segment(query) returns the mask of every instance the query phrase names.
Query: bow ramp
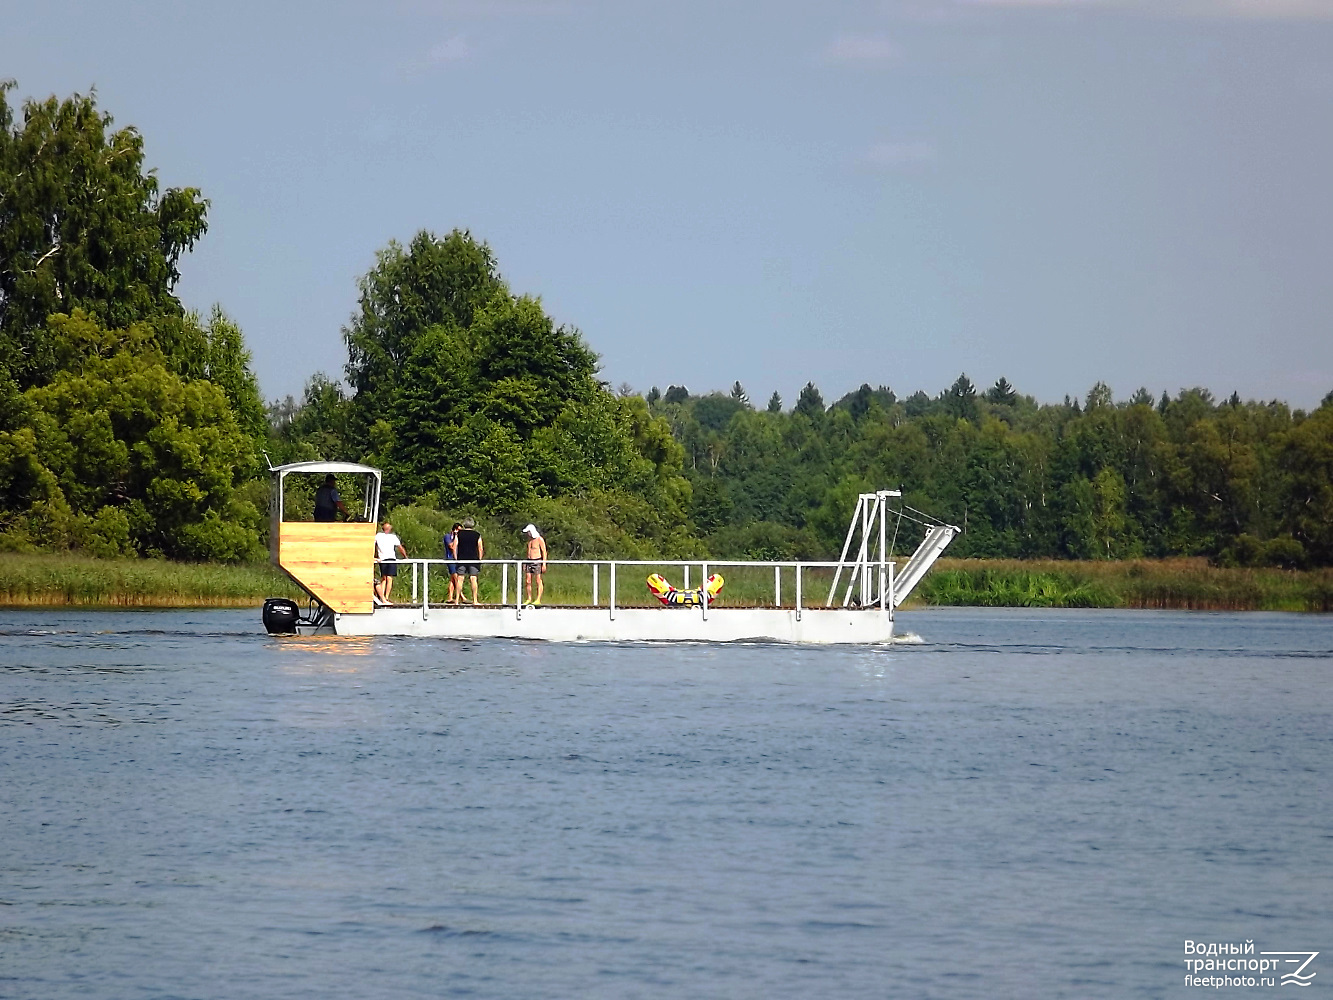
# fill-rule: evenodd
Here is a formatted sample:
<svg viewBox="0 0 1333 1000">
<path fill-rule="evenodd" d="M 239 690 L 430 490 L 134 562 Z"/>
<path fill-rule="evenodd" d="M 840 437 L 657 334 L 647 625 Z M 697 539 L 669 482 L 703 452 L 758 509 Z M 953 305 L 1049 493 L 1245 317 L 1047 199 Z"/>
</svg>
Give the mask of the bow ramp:
<svg viewBox="0 0 1333 1000">
<path fill-rule="evenodd" d="M 959 532 L 959 527 L 942 522 L 901 502 L 901 490 L 881 490 L 859 495 L 827 598 L 826 607 L 833 607 L 838 603 L 843 572 L 848 572 L 840 603 L 843 608 L 877 606 L 890 612 L 900 606 Z M 889 532 L 895 542 L 903 519 L 925 528 L 925 537 L 899 573 L 889 558 L 892 543 Z M 892 500 L 899 501 L 896 508 L 889 506 Z"/>
<path fill-rule="evenodd" d="M 923 540 L 896 578 L 893 594 L 893 604 L 895 608 L 901 605 L 958 533 L 958 529 L 951 525 L 939 524 L 929 528 Z"/>
</svg>

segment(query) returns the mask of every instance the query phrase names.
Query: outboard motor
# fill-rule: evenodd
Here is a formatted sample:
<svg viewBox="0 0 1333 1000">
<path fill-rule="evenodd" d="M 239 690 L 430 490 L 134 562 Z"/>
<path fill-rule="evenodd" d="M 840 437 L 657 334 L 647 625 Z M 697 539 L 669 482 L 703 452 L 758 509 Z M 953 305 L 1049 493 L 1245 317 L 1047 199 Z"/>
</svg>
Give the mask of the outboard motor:
<svg viewBox="0 0 1333 1000">
<path fill-rule="evenodd" d="M 297 630 L 297 625 L 300 615 L 298 605 L 293 600 L 282 598 L 270 598 L 265 601 L 262 612 L 262 621 L 268 633 L 273 634 L 294 634 Z"/>
</svg>

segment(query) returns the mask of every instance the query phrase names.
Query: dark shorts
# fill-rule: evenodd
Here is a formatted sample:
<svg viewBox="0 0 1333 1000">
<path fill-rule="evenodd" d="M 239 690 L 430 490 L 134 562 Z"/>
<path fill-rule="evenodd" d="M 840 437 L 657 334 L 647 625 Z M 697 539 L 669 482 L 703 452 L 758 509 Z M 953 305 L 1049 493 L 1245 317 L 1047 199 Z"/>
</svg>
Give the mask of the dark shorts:
<svg viewBox="0 0 1333 1000">
<path fill-rule="evenodd" d="M 397 566 L 396 562 L 379 562 L 380 573 L 382 577 L 395 577 L 397 574 Z"/>
<path fill-rule="evenodd" d="M 475 577 L 479 575 L 480 563 L 459 563 L 457 565 L 459 574 L 465 576 L 470 576 Z"/>
<path fill-rule="evenodd" d="M 456 563 L 447 563 L 446 566 L 448 574 L 452 576 L 460 574 L 460 566 Z"/>
<path fill-rule="evenodd" d="M 523 565 L 523 571 L 525 575 L 542 575 L 545 571 L 545 566 L 540 562 L 525 562 Z"/>
</svg>

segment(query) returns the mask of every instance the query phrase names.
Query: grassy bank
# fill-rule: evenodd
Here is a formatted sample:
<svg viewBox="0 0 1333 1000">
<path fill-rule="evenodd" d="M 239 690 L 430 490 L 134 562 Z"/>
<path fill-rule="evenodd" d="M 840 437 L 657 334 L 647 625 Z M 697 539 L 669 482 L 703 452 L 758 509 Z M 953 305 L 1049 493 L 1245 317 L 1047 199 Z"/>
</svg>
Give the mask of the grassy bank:
<svg viewBox="0 0 1333 1000">
<path fill-rule="evenodd" d="M 69 555 L 0 553 L 0 606 L 49 606 L 72 605 L 114 607 L 253 607 L 269 596 L 298 596 L 298 591 L 279 573 L 267 565 L 188 564 L 146 559 L 98 559 Z"/>
<path fill-rule="evenodd" d="M 913 597 L 913 603 L 932 605 L 1017 607 L 1125 608 L 1214 610 L 1333 611 L 1333 569 L 1300 572 L 1270 569 L 1218 568 L 1201 559 L 1184 559 L 1093 562 L 992 560 L 940 560 Z"/>
<path fill-rule="evenodd" d="M 1294 572 L 1272 569 L 1222 569 L 1199 559 L 1116 562 L 945 560 L 939 562 L 912 597 L 911 605 L 1080 608 L 1156 608 L 1164 609 L 1333 611 L 1333 569 Z M 255 607 L 267 596 L 301 596 L 285 577 L 267 565 L 184 564 L 155 560 L 103 560 L 67 555 L 35 554 L 0 554 L 0 606 L 194 607 Z M 762 606 L 773 600 L 772 570 L 727 569 L 722 604 Z M 586 604 L 591 598 L 587 568 L 553 567 L 548 577 L 547 603 Z M 652 567 L 624 568 L 617 583 L 617 602 L 622 606 L 655 606 L 642 581 Z M 805 603 L 819 603 L 827 593 L 829 572 L 809 571 L 806 576 Z M 500 572 L 497 567 L 482 574 L 482 601 L 500 601 Z M 410 573 L 403 574 L 394 593 L 399 600 L 407 600 L 411 590 Z M 431 601 L 443 601 L 446 581 L 433 573 Z M 790 571 L 783 574 L 783 601 L 789 605 L 794 596 Z M 609 581 L 606 567 L 602 568 L 599 597 L 605 603 Z M 678 585 L 682 582 L 679 567 L 659 570 Z M 509 596 L 513 598 L 514 575 L 511 569 Z"/>
</svg>

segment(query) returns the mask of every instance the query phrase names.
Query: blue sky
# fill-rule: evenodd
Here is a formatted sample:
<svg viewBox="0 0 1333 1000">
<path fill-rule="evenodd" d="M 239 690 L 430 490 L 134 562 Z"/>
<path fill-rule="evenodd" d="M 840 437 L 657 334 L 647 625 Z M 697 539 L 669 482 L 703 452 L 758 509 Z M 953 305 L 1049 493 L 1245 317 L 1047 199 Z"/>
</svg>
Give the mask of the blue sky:
<svg viewBox="0 0 1333 1000">
<path fill-rule="evenodd" d="M 386 3 L 83 3 L 50 0 L 6 10 L 0 75 L 18 79 L 18 96 L 67 95 L 96 85 L 103 107 L 141 130 L 164 185 L 197 185 L 212 202 L 209 233 L 184 265 L 179 294 L 200 310 L 218 301 L 244 328 L 266 396 L 297 394 L 314 371 L 342 372 L 341 328 L 356 305 L 356 281 L 386 241 L 462 226 L 491 244 L 513 289 L 539 295 L 555 319 L 581 328 L 614 385 L 725 389 L 738 379 L 761 404 L 775 388 L 789 405 L 808 379 L 831 400 L 865 382 L 936 393 L 963 371 L 983 387 L 1001 376 L 1044 401 L 1082 393 L 1101 378 L 1123 399 L 1143 384 L 1155 393 L 1194 385 L 1310 407 L 1333 387 L 1333 130 L 1333 0 L 890 0 L 862 3 L 613 3 L 588 0 L 391 0 Z"/>
</svg>

